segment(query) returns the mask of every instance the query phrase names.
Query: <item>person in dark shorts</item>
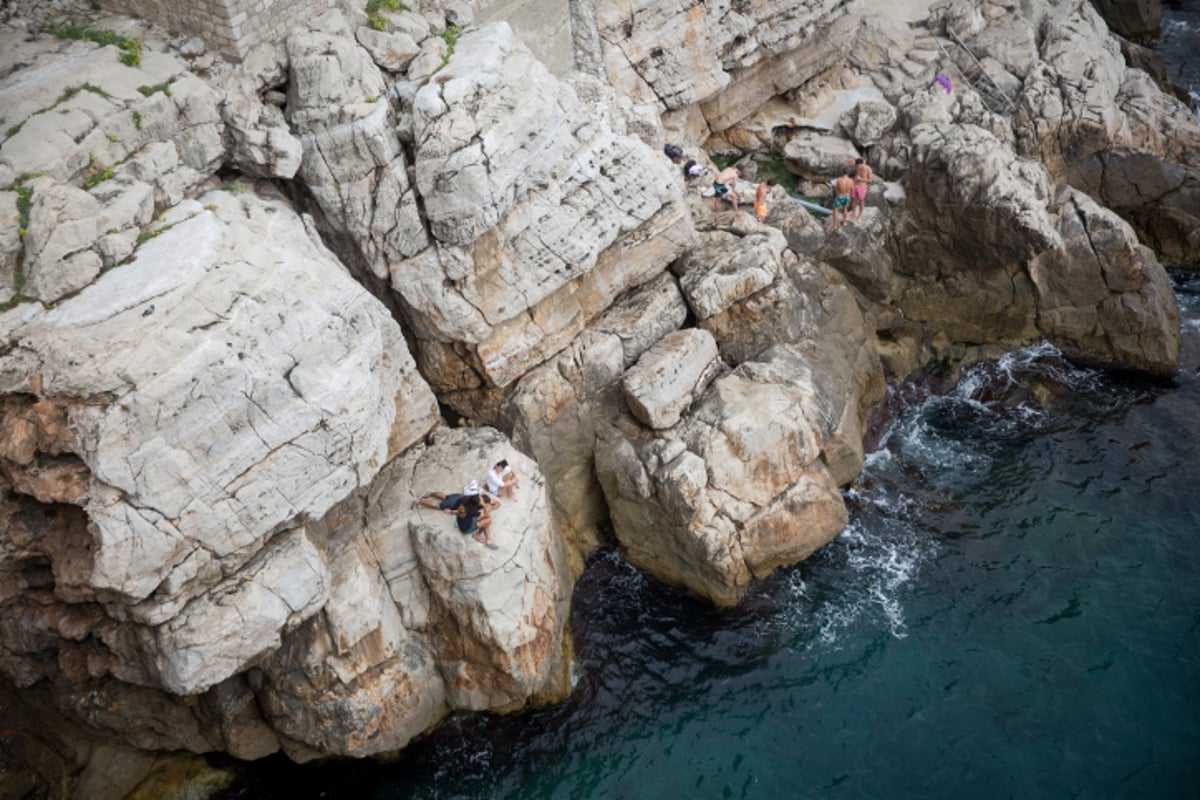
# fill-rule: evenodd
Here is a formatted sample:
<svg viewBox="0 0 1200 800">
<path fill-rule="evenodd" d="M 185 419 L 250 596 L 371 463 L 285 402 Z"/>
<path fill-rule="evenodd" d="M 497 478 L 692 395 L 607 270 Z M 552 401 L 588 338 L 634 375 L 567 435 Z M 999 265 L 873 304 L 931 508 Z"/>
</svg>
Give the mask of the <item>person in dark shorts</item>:
<svg viewBox="0 0 1200 800">
<path fill-rule="evenodd" d="M 499 549 L 491 540 L 490 533 L 491 516 L 489 509 L 482 503 L 478 494 L 469 494 L 430 492 L 416 501 L 416 505 L 424 507 L 438 509 L 455 516 L 458 529 L 463 534 L 473 534 L 473 538 L 492 549 Z"/>
</svg>

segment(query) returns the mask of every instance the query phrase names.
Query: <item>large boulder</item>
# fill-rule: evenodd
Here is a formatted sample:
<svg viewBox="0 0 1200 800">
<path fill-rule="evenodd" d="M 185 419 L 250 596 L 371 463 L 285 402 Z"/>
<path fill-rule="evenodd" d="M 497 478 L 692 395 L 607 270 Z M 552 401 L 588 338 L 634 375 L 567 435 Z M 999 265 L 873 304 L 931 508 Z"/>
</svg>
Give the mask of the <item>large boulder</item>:
<svg viewBox="0 0 1200 800">
<path fill-rule="evenodd" d="M 183 695 L 200 693 L 232 676 L 278 644 L 283 633 L 318 611 L 329 595 L 327 565 L 305 538 L 286 531 L 323 514 L 357 488 L 367 486 L 386 461 L 423 437 L 439 420 L 434 396 L 416 371 L 398 327 L 384 308 L 347 275 L 288 205 L 216 191 L 177 208 L 163 220 L 162 233 L 141 246 L 130 263 L 107 272 L 91 285 L 52 309 L 21 305 L 3 317 L 4 355 L 0 360 L 0 392 L 46 398 L 35 415 L 13 405 L 3 424 L 19 433 L 0 465 L 10 485 L 25 488 L 41 501 L 81 508 L 86 521 L 58 551 L 51 551 L 60 597 L 104 612 L 89 623 L 106 644 L 92 658 L 94 672 Z M 60 467 L 73 481 L 47 480 Z"/>
<path fill-rule="evenodd" d="M 1052 175 L 1091 195 L 1133 224 L 1143 242 L 1151 246 L 1171 265 L 1194 266 L 1200 263 L 1200 156 L 1194 143 L 1200 139 L 1200 124 L 1191 110 L 1171 94 L 1163 92 L 1147 73 L 1127 67 L 1118 42 L 1086 0 L 1062 0 L 1054 4 L 1044 25 L 1039 46 L 1040 60 L 1026 78 L 1014 122 L 1020 154 L 1042 161 Z"/>
<path fill-rule="evenodd" d="M 330 597 L 321 614 L 298 629 L 259 666 L 264 681 L 259 696 L 267 720 L 285 735 L 284 748 L 297 760 L 320 754 L 362 756 L 395 752 L 452 710 L 512 709 L 532 699 L 560 697 L 570 689 L 563 643 L 571 585 L 564 554 L 535 465 L 493 428 L 439 429 L 430 444 L 415 447 L 386 467 L 367 492 L 354 496 L 307 530 L 331 564 Z M 496 551 L 459 532 L 452 517 L 439 510 L 414 506 L 414 500 L 429 491 L 457 492 L 504 456 L 523 478 L 517 500 L 505 501 L 491 516 Z"/>
<path fill-rule="evenodd" d="M 422 251 L 428 240 L 408 173 L 385 78 L 367 51 L 345 32 L 304 31 L 293 34 L 286 43 L 291 79 L 288 84 L 287 120 L 299 136 L 303 153 L 298 174 L 317 202 L 329 224 L 356 250 L 369 273 L 381 281 L 388 277 L 390 264 Z"/>
<path fill-rule="evenodd" d="M 507 25 L 497 23 L 462 35 L 447 66 L 417 93 L 413 109 L 417 179 L 435 245 L 416 257 L 392 265 L 391 281 L 418 336 L 421 367 L 439 389 L 464 389 L 485 384 L 503 388 L 564 347 L 623 292 L 656 276 L 683 251 L 693 236 L 691 222 L 668 163 L 636 139 L 616 133 L 564 83 L 552 77 L 514 37 Z"/>
<path fill-rule="evenodd" d="M 1086 209 L 1075 195 L 1054 192 L 1044 167 L 1018 158 L 987 132 L 971 126 L 921 126 L 913 130 L 914 159 L 907 183 L 909 206 L 899 234 L 902 245 L 896 271 L 907 277 L 897 299 L 911 320 L 934 323 L 954 342 L 1027 344 L 1044 335 L 1079 359 L 1162 375 L 1178 368 L 1180 334 L 1177 308 L 1161 267 L 1149 252 L 1139 247 L 1124 224 L 1093 204 L 1087 206 L 1082 228 L 1076 216 Z M 1072 278 L 1049 275 L 1052 263 Z M 1065 311 L 1087 307 L 1086 314 Z"/>
<path fill-rule="evenodd" d="M 612 523 L 624 557 L 666 581 L 682 585 L 722 606 L 738 602 L 753 578 L 761 578 L 779 566 L 801 560 L 835 536 L 847 523 L 847 513 L 835 482 L 820 457 L 827 436 L 818 422 L 817 390 L 803 358 L 782 346 L 762 362 L 749 362 L 715 381 L 683 421 L 668 431 L 652 432 L 625 418 L 602 430 L 596 453 L 596 469 L 608 500 Z"/>
<path fill-rule="evenodd" d="M 1091 0 L 1092 4 L 1099 12 L 1114 31 L 1124 37 L 1136 40 L 1154 40 L 1159 38 L 1163 16 L 1163 9 L 1161 0 Z"/>
</svg>

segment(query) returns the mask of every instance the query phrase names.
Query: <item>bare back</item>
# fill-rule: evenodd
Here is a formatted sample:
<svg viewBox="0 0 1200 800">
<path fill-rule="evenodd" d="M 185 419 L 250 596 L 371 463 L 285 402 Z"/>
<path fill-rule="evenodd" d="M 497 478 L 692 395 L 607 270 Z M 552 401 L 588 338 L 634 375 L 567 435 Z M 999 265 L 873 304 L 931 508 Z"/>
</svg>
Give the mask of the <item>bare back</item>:
<svg viewBox="0 0 1200 800">
<path fill-rule="evenodd" d="M 728 167 L 720 172 L 715 178 L 715 182 L 732 188 L 736 186 L 738 175 L 738 170 L 734 167 Z"/>
<path fill-rule="evenodd" d="M 835 187 L 835 193 L 839 196 L 847 196 L 851 194 L 854 186 L 854 180 L 847 176 L 843 175 L 836 180 Z"/>
</svg>

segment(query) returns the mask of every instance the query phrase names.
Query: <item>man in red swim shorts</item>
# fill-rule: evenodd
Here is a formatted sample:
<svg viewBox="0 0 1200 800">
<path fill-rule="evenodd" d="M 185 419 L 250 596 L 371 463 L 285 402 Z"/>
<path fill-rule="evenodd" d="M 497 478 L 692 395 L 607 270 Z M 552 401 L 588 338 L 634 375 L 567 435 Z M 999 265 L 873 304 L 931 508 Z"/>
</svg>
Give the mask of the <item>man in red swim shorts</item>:
<svg viewBox="0 0 1200 800">
<path fill-rule="evenodd" d="M 855 222 L 861 221 L 869 184 L 873 182 L 873 171 L 861 157 L 854 161 L 855 166 L 854 183 L 851 211 L 852 215 L 856 211 Z"/>
</svg>

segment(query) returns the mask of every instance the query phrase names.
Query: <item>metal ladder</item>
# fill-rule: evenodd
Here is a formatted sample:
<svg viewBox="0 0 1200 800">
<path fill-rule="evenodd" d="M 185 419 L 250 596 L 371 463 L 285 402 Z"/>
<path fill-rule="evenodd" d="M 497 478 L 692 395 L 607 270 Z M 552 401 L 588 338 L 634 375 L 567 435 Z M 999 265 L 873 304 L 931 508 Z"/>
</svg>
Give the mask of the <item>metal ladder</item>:
<svg viewBox="0 0 1200 800">
<path fill-rule="evenodd" d="M 977 92 L 986 108 L 993 113 L 1010 114 L 1015 111 L 1015 100 L 993 80 L 983 65 L 973 52 L 951 27 L 947 24 L 946 29 L 947 36 L 956 47 L 954 54 L 949 51 L 940 36 L 935 39 L 944 57 L 953 67 L 957 74 L 958 78 Z M 965 64 L 960 63 L 962 59 Z"/>
</svg>

